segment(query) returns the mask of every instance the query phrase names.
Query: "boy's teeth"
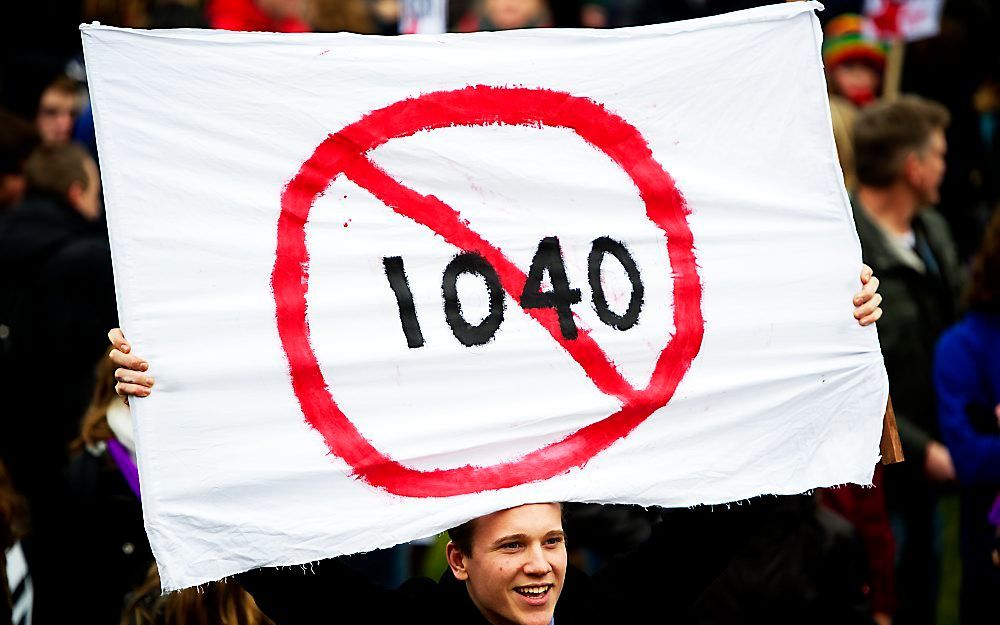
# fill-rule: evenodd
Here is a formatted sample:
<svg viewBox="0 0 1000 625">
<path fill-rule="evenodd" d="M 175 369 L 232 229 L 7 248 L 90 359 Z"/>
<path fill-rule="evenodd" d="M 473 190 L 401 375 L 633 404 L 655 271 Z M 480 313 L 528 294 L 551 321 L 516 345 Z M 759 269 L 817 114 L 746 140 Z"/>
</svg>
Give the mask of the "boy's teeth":
<svg viewBox="0 0 1000 625">
<path fill-rule="evenodd" d="M 517 591 L 523 594 L 540 595 L 545 593 L 548 589 L 547 585 L 544 587 L 539 587 L 521 588 Z"/>
</svg>

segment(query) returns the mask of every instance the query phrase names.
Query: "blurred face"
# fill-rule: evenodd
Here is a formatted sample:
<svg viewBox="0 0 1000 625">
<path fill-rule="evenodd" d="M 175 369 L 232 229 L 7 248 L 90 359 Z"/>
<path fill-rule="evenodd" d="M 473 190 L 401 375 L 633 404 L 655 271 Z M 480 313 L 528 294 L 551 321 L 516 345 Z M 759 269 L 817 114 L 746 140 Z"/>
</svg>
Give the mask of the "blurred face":
<svg viewBox="0 0 1000 625">
<path fill-rule="evenodd" d="M 66 143 L 70 141 L 75 118 L 78 113 L 78 96 L 50 88 L 43 93 L 40 101 L 36 124 L 38 132 L 43 142 L 48 145 Z"/>
<path fill-rule="evenodd" d="M 946 138 L 942 129 L 935 129 L 932 133 L 925 148 L 911 155 L 907 175 L 907 179 L 922 205 L 931 205 L 936 204 L 941 200 L 939 191 L 946 169 L 945 157 L 947 150 Z"/>
<path fill-rule="evenodd" d="M 844 62 L 838 65 L 831 71 L 831 80 L 834 92 L 845 97 L 860 106 L 870 103 L 875 99 L 879 81 L 879 74 L 871 67 L 863 63 Z"/>
<path fill-rule="evenodd" d="M 453 544 L 448 545 L 448 561 L 454 575 L 465 582 L 471 599 L 483 615 L 494 625 L 547 625 L 551 622 L 556 603 L 563 586 L 567 563 L 567 555 L 559 505 L 554 503 L 525 505 L 480 517 L 475 522 L 471 554 L 461 554 Z"/>
<path fill-rule="evenodd" d="M 509 29 L 524 28 L 541 15 L 544 9 L 544 0 L 486 0 L 485 11 L 489 19 L 500 29 Z"/>
</svg>

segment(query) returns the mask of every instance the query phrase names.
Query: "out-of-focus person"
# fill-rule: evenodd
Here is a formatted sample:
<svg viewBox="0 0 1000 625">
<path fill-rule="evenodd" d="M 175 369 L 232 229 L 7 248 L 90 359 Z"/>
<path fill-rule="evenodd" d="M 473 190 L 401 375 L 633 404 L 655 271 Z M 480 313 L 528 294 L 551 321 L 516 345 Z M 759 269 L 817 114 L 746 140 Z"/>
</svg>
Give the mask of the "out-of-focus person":
<svg viewBox="0 0 1000 625">
<path fill-rule="evenodd" d="M 476 0 L 472 6 L 461 19 L 457 26 L 458 32 L 492 31 L 553 26 L 549 4 L 544 0 Z"/>
<path fill-rule="evenodd" d="M 938 488 L 956 479 L 951 453 L 939 439 L 936 403 L 932 376 L 934 348 L 940 333 L 955 321 L 962 279 L 955 248 L 945 220 L 931 207 L 939 201 L 938 191 L 945 169 L 945 131 L 950 115 L 941 105 L 915 96 L 905 96 L 891 103 L 877 103 L 862 109 L 854 126 L 855 161 L 859 188 L 851 198 L 864 261 L 879 275 L 884 298 L 892 302 L 879 323 L 879 334 L 906 462 L 886 468 L 886 496 L 897 544 L 897 593 L 900 605 L 896 623 L 934 623 L 940 572 L 940 555 L 937 510 Z"/>
<path fill-rule="evenodd" d="M 998 622 L 997 598 L 1000 594 L 1000 571 L 991 564 L 990 552 L 996 532 L 988 519 L 990 508 L 1000 487 L 1000 209 L 989 224 L 979 252 L 973 260 L 971 282 L 967 298 L 969 312 L 958 323 L 943 334 L 937 346 L 935 376 L 941 434 L 953 457 L 959 485 L 961 513 L 960 530 L 962 565 L 960 615 L 962 624 L 975 625 Z"/>
<path fill-rule="evenodd" d="M 766 623 L 770 625 L 791 625 L 801 623 L 816 625 L 872 625 L 869 597 L 865 593 L 866 568 L 863 548 L 854 529 L 845 519 L 824 507 L 811 495 L 752 498 L 738 507 L 746 508 L 740 523 L 729 528 L 744 537 L 743 543 L 733 552 L 731 562 L 696 599 L 691 610 L 680 622 L 705 625 Z M 665 511 L 661 524 L 670 532 L 672 511 Z M 702 544 L 716 539 L 710 533 L 698 535 Z M 669 557 L 660 566 L 670 566 Z M 670 614 L 670 607 L 664 606 L 664 614 Z"/>
<path fill-rule="evenodd" d="M 876 465 L 872 488 L 865 488 L 852 484 L 820 491 L 820 499 L 825 506 L 842 517 L 852 525 L 862 546 L 864 594 L 867 598 L 872 618 L 877 625 L 890 625 L 898 606 L 895 590 L 895 541 L 892 534 L 885 500 L 884 475 L 881 465 Z"/>
<path fill-rule="evenodd" d="M 157 568 L 154 564 L 148 571 L 146 579 L 130 594 L 119 625 L 273 625 L 272 621 L 261 612 L 252 598 L 238 583 L 231 581 L 218 581 L 163 595 L 160 591 L 160 581 Z M 338 621 L 337 614 L 346 615 L 350 613 L 346 606 L 330 604 L 331 621 Z"/>
<path fill-rule="evenodd" d="M 66 76 L 59 76 L 44 89 L 40 97 L 36 117 L 36 127 L 42 142 L 46 145 L 58 145 L 70 142 L 72 135 L 75 120 L 81 109 L 82 101 L 79 85 L 72 79 Z"/>
<path fill-rule="evenodd" d="M 822 51 L 830 99 L 830 106 L 836 146 L 847 190 L 853 192 L 858 183 L 854 169 L 853 125 L 859 108 L 875 102 L 878 96 L 884 69 L 886 54 L 885 48 L 874 36 L 874 29 L 867 18 L 853 13 L 845 13 L 834 18 L 826 25 Z"/>
<path fill-rule="evenodd" d="M 33 596 L 32 581 L 24 548 L 22 543 L 27 535 L 29 528 L 27 504 L 24 499 L 15 489 L 4 464 L 0 460 L 0 623 L 10 623 L 14 625 L 26 625 L 32 621 Z"/>
<path fill-rule="evenodd" d="M 24 168 L 27 160 L 39 141 L 38 136 L 31 124 L 6 110 L 0 109 L 0 215 L 23 199 L 27 184 Z M 0 341 L 2 341 L 2 332 L 0 332 Z"/>
<path fill-rule="evenodd" d="M 875 30 L 866 17 L 852 13 L 845 13 L 831 20 L 824 29 L 825 35 L 822 50 L 830 94 L 846 99 L 859 108 L 875 102 L 879 95 L 886 59 L 886 49 L 877 39 Z"/>
<path fill-rule="evenodd" d="M 36 548 L 32 569 L 37 599 L 35 617 L 45 623 L 44 611 L 58 607 L 62 589 L 50 582 L 64 563 L 49 547 L 67 524 L 76 521 L 60 515 L 62 475 L 68 461 L 68 444 L 78 435 L 79 419 L 88 404 L 93 387 L 94 364 L 104 351 L 106 325 L 117 319 L 116 305 L 108 241 L 100 222 L 99 180 L 94 162 L 84 150 L 73 144 L 40 146 L 26 162 L 27 194 L 0 222 L 0 323 L 6 326 L 9 348 L 0 361 L 0 457 L 6 462 L 16 487 L 25 495 L 31 508 Z M 37 372 L 56 369 L 62 382 L 59 392 L 49 393 L 38 389 Z"/>
<path fill-rule="evenodd" d="M 879 92 L 884 69 L 886 54 L 885 47 L 874 37 L 874 29 L 867 18 L 853 13 L 845 13 L 834 18 L 825 27 L 825 36 L 822 50 L 830 99 L 830 106 L 836 146 L 847 190 L 853 192 L 857 185 L 854 162 L 853 126 L 859 108 L 875 102 Z"/>
<path fill-rule="evenodd" d="M 79 435 L 70 446 L 72 456 L 66 471 L 62 507 L 63 515 L 73 521 L 65 525 L 57 543 L 63 564 L 60 568 L 62 614 L 49 614 L 50 620 L 72 621 L 82 604 L 87 606 L 87 618 L 93 622 L 114 623 L 119 619 L 128 594 L 146 580 L 153 557 L 144 531 L 131 416 L 128 405 L 115 393 L 114 364 L 102 356 L 97 366 L 92 399 L 82 419 Z"/>
<path fill-rule="evenodd" d="M 890 625 L 898 605 L 895 590 L 895 541 L 892 534 L 884 491 L 884 479 L 882 467 L 877 465 L 871 489 L 849 484 L 833 489 L 822 489 L 821 502 L 848 521 L 855 529 L 863 547 L 865 566 L 865 588 L 870 604 L 872 617 L 877 625 Z M 831 93 L 829 102 L 835 143 L 846 189 L 851 194 L 857 189 L 857 176 L 855 170 L 853 129 L 859 110 L 856 104 L 842 96 Z M 832 58 L 839 56 L 842 61 L 850 58 L 848 42 L 842 40 L 839 53 L 836 47 L 831 48 L 829 38 L 823 49 Z M 841 18 L 835 18 L 827 32 L 845 28 L 835 23 Z"/>
</svg>

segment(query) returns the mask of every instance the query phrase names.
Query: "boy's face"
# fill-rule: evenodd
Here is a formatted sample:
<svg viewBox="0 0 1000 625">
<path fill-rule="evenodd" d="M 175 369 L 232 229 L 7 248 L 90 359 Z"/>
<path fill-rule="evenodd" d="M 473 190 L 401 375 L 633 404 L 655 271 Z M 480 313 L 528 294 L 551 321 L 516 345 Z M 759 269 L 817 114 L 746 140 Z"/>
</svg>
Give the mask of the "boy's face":
<svg viewBox="0 0 1000 625">
<path fill-rule="evenodd" d="M 567 563 L 567 555 L 559 503 L 525 505 L 480 517 L 475 521 L 471 554 L 463 554 L 452 544 L 448 545 L 448 561 L 454 575 L 466 583 L 471 599 L 483 615 L 494 625 L 547 625 L 551 622 L 556 603 L 563 586 Z"/>
</svg>

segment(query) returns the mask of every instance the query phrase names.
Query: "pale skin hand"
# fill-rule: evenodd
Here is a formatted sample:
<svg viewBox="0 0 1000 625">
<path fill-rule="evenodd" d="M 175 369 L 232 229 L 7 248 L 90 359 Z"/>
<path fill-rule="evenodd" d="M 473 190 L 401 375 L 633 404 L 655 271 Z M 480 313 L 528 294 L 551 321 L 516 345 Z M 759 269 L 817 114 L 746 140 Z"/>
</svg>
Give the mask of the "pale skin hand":
<svg viewBox="0 0 1000 625">
<path fill-rule="evenodd" d="M 115 372 L 115 377 L 117 381 L 115 388 L 117 394 L 126 398 L 130 396 L 144 397 L 149 395 L 155 382 L 154 378 L 145 372 L 150 368 L 145 360 L 131 354 L 131 347 L 126 341 L 122 331 L 118 328 L 114 328 L 107 334 L 114 349 L 109 353 L 109 357 L 119 367 Z"/>
<path fill-rule="evenodd" d="M 942 444 L 936 441 L 931 441 L 927 446 L 924 469 L 927 476 L 933 481 L 943 483 L 954 481 L 956 478 L 956 474 L 951 455 L 947 448 Z"/>
<path fill-rule="evenodd" d="M 855 307 L 854 316 L 862 326 L 867 326 L 876 322 L 883 315 L 880 306 L 883 297 L 877 293 L 879 282 L 878 278 L 874 276 L 871 267 L 862 264 L 861 280 L 862 290 L 854 296 L 853 302 Z"/>
<path fill-rule="evenodd" d="M 120 328 L 114 328 L 107 334 L 114 349 L 108 355 L 119 368 L 115 372 L 116 383 L 115 391 L 126 399 L 130 396 L 145 397 L 149 395 L 154 384 L 154 378 L 147 373 L 149 366 L 146 361 L 131 353 L 131 346 L 127 343 Z M 855 318 L 861 326 L 867 326 L 876 322 L 882 315 L 881 303 L 883 298 L 877 291 L 879 281 L 873 274 L 872 269 L 863 264 L 860 279 L 863 288 L 853 297 Z"/>
</svg>

